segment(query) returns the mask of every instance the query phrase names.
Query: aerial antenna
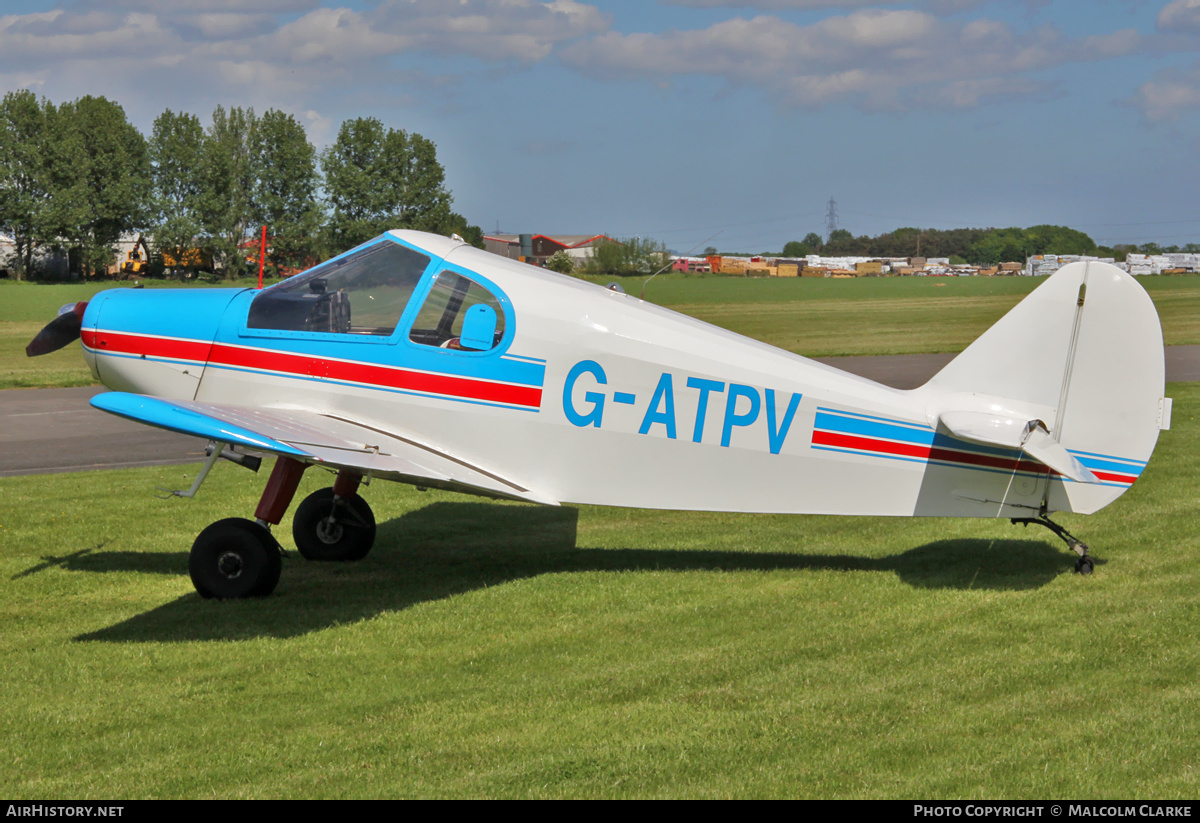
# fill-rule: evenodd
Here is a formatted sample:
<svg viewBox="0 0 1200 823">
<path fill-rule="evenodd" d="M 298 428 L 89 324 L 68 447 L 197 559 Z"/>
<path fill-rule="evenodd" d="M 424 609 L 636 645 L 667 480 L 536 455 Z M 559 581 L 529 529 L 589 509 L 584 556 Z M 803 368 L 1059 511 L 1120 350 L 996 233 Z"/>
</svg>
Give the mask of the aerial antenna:
<svg viewBox="0 0 1200 823">
<path fill-rule="evenodd" d="M 826 223 L 826 238 L 827 242 L 838 228 L 838 217 L 836 200 L 831 196 L 827 204 Z"/>
<path fill-rule="evenodd" d="M 672 265 L 677 258 L 674 258 L 649 277 L 643 284 L 639 298 L 644 300 L 644 295 L 645 289 L 649 282 Z M 725 230 L 722 229 L 694 246 L 685 253 L 682 257 L 686 257 L 691 256 L 691 253 L 701 246 L 709 242 L 719 236 Z"/>
</svg>

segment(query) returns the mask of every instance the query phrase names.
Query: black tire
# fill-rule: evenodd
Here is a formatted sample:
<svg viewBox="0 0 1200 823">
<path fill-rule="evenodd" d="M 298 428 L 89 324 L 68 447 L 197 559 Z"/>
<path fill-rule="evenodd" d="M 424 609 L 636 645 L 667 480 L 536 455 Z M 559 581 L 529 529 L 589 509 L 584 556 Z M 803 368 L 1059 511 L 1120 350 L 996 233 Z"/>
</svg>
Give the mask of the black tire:
<svg viewBox="0 0 1200 823">
<path fill-rule="evenodd" d="M 293 537 L 298 550 L 305 559 L 317 561 L 354 561 L 363 559 L 373 546 L 376 533 L 376 524 L 372 510 L 363 498 L 357 495 L 341 499 L 337 504 L 337 511 L 333 525 L 325 523 L 335 509 L 333 488 L 325 488 L 310 494 L 297 508 L 293 521 Z"/>
<path fill-rule="evenodd" d="M 1082 575 L 1089 575 L 1093 573 L 1094 569 L 1094 564 L 1090 557 L 1081 557 L 1076 564 L 1076 572 Z"/>
<path fill-rule="evenodd" d="M 192 547 L 189 558 L 189 574 L 198 593 L 204 598 L 231 599 L 269 596 L 277 585 L 282 571 L 282 560 L 277 544 L 266 528 L 255 522 L 241 518 L 227 518 L 211 524 L 198 535 Z"/>
</svg>

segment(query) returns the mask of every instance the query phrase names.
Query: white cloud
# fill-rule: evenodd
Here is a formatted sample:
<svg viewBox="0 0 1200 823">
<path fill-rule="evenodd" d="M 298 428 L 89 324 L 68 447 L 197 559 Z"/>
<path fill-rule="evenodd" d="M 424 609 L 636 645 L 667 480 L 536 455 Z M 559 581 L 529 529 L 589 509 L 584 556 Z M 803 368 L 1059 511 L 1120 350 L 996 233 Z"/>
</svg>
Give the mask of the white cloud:
<svg viewBox="0 0 1200 823">
<path fill-rule="evenodd" d="M 1160 11 L 1156 21 L 1157 28 L 1161 31 L 1200 34 L 1200 0 L 1173 0 Z"/>
<path fill-rule="evenodd" d="M 340 8 L 319 8 L 268 33 L 253 38 L 216 40 L 205 52 L 229 60 L 266 60 L 282 65 L 320 62 L 329 65 L 353 65 L 371 59 L 413 52 L 429 52 L 441 55 L 464 55 L 486 61 L 531 63 L 545 58 L 558 42 L 605 30 L 610 22 L 595 7 L 568 0 L 544 3 L 533 0 L 461 0 L 453 4 L 435 0 L 391 0 L 363 12 Z"/>
<path fill-rule="evenodd" d="M 118 9 L 149 12 L 163 15 L 232 12 L 251 14 L 272 14 L 305 12 L 316 8 L 321 0 L 188 0 L 187 5 L 182 5 L 176 0 L 81 0 L 76 5 L 82 9 L 96 8 L 107 10 Z"/>
<path fill-rule="evenodd" d="M 789 10 L 808 10 L 846 8 L 860 8 L 865 6 L 880 7 L 899 4 L 908 0 L 661 0 L 664 4 L 697 8 L 747 8 L 776 11 Z"/>
<path fill-rule="evenodd" d="M 1158 72 L 1151 80 L 1143 84 L 1135 93 L 1132 102 L 1151 121 L 1175 121 L 1184 113 L 1190 110 L 1200 109 L 1200 60 L 1187 69 L 1172 68 Z"/>
<path fill-rule="evenodd" d="M 180 99 L 204 100 L 228 98 L 229 93 L 258 100 L 278 100 L 299 110 L 312 107 L 313 96 L 371 94 L 382 100 L 399 87 L 422 90 L 453 85 L 456 78 L 397 70 L 390 58 L 417 53 L 473 58 L 489 65 L 524 66 L 544 59 L 559 43 L 606 30 L 610 19 L 591 5 L 571 0 L 385 0 L 362 10 L 321 6 L 317 0 L 192 0 L 184 6 L 172 0 L 79 0 L 64 10 L 0 16 L 0 75 L 37 77 L 46 93 L 60 99 L 91 93 L 128 97 L 128 89 L 158 90 L 169 96 L 169 105 L 178 105 Z"/>
<path fill-rule="evenodd" d="M 0 17 L 0 67 L 37 66 L 85 57 L 122 56 L 138 52 L 155 51 L 173 38 L 170 32 L 164 30 L 153 15 L 141 13 L 115 15 L 101 12 L 73 14 L 60 11 Z"/>
<path fill-rule="evenodd" d="M 970 107 L 991 96 L 1034 94 L 1042 85 L 1027 74 L 1064 63 L 1106 59 L 1139 49 L 1143 38 L 1133 30 L 1074 41 L 1066 39 L 1056 28 L 1044 26 L 1017 33 L 1006 23 L 987 19 L 955 23 L 920 11 L 868 9 L 830 17 L 809 25 L 797 25 L 772 16 L 730 19 L 702 29 L 651 34 L 609 32 L 565 48 L 562 60 L 583 74 L 602 79 L 643 79 L 658 82 L 682 75 L 712 76 L 733 85 L 759 88 L 786 105 L 813 107 L 848 101 L 865 109 L 890 110 L 927 106 Z"/>
</svg>

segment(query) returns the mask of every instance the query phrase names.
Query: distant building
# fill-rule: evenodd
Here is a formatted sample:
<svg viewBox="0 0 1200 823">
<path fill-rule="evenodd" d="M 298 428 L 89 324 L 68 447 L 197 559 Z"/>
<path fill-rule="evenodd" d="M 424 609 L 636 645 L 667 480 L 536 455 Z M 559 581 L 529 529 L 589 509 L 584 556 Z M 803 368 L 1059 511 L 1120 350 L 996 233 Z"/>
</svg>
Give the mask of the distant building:
<svg viewBox="0 0 1200 823">
<path fill-rule="evenodd" d="M 579 263 L 591 257 L 593 245 L 602 240 L 616 242 L 602 234 L 590 235 L 565 235 L 518 234 L 514 235 L 484 235 L 485 250 L 498 255 L 540 266 L 544 266 L 549 257 L 559 251 L 565 251 Z"/>
<path fill-rule="evenodd" d="M 1068 255 L 1042 254 L 1027 258 L 1024 274 L 1028 276 L 1048 276 L 1069 263 L 1095 261 L 1115 264 L 1115 258 L 1103 258 L 1087 255 Z M 1135 271 L 1126 265 L 1126 270 L 1136 274 L 1149 274 L 1158 272 L 1144 271 Z M 1131 260 L 1137 255 L 1129 255 Z"/>
</svg>

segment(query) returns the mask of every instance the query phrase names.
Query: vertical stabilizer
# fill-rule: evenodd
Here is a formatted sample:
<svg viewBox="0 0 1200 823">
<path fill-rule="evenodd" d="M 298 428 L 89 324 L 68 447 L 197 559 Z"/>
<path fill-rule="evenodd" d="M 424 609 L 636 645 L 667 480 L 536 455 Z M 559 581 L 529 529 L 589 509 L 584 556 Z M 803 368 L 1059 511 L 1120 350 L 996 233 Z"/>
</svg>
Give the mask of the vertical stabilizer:
<svg viewBox="0 0 1200 823">
<path fill-rule="evenodd" d="M 1098 262 L 1082 262 L 1066 265 L 1036 289 L 918 391 L 927 395 L 931 416 L 943 416 L 961 408 L 994 408 L 1013 419 L 1041 420 L 1049 434 L 1044 447 L 1056 442 L 1096 478 L 1075 480 L 1055 474 L 1035 492 L 1049 509 L 1091 513 L 1117 498 L 1141 473 L 1152 453 L 1169 401 L 1164 398 L 1164 355 L 1160 323 L 1150 296 L 1131 276 L 1112 265 Z"/>
</svg>

